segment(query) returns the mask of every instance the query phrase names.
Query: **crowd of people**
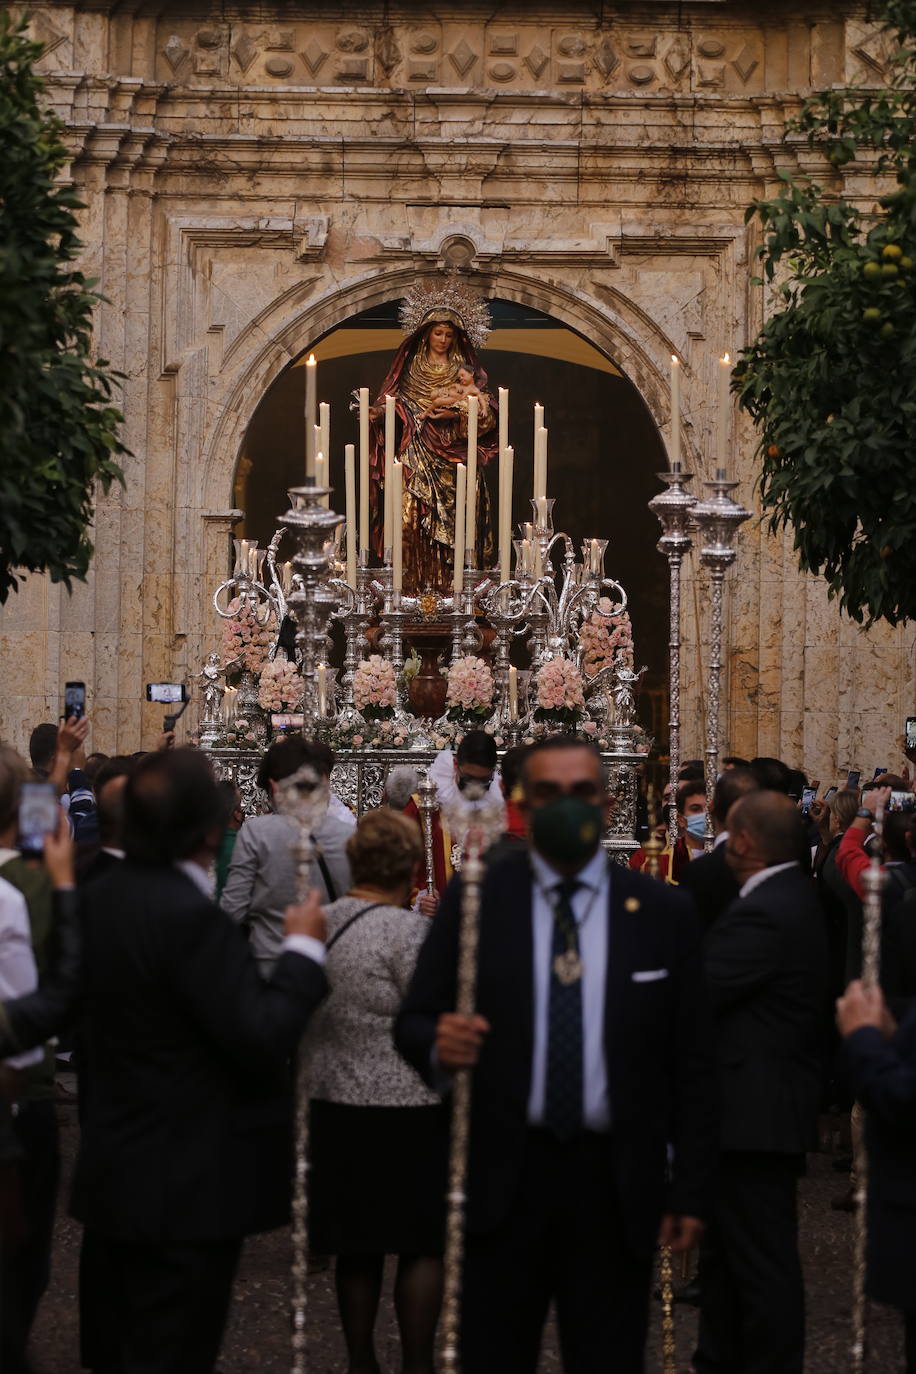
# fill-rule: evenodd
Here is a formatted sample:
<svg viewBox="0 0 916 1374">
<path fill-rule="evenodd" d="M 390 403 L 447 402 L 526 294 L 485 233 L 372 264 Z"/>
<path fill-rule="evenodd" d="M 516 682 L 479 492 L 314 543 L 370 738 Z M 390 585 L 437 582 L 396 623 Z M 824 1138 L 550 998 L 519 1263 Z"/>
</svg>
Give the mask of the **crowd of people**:
<svg viewBox="0 0 916 1374">
<path fill-rule="evenodd" d="M 534 1374 L 551 1303 L 566 1371 L 642 1371 L 657 1245 L 698 1253 L 696 1374 L 803 1374 L 806 1319 L 795 1194 L 824 1109 L 850 1113 L 851 1187 L 836 1205 L 855 1207 L 856 1153 L 868 1144 L 869 1293 L 903 1311 L 907 1371 L 916 1374 L 916 1288 L 906 1259 L 916 1192 L 916 821 L 908 775 L 877 774 L 870 784 L 819 790 L 779 760 L 726 758 L 715 785 L 708 853 L 703 763 L 685 763 L 674 791 L 677 838 L 644 806 L 640 833 L 660 825 L 662 882 L 643 874 L 644 847 L 626 868 L 610 864 L 600 843 L 613 805 L 601 756 L 586 740 L 558 735 L 498 757 L 493 737 L 474 731 L 436 759 L 431 884 L 421 838 L 419 772 L 405 766 L 389 772 L 382 805 L 357 819 L 329 788 L 334 759 L 327 745 L 291 734 L 267 748 L 258 773 L 264 814 L 243 817 L 236 788 L 217 779 L 205 754 L 165 738 L 152 753 L 86 756 L 87 720 L 35 728 L 27 760 L 0 746 L 0 1069 L 0 1368 L 26 1374 L 30 1331 L 49 1278 L 60 1169 L 54 1101 L 55 1058 L 66 1054 L 77 1071 L 80 1138 L 69 1208 L 80 1223 L 80 1363 L 97 1374 L 207 1374 L 215 1369 L 243 1238 L 289 1221 L 296 1061 L 309 1087 L 309 1212 L 312 1259 L 331 1256 L 349 1374 L 379 1374 L 375 1331 L 387 1256 L 396 1256 L 393 1287 L 404 1374 L 432 1374 L 441 1304 L 451 1091 L 456 1073 L 472 1072 L 460 1359 L 466 1374 Z M 481 898 L 474 1015 L 456 1013 L 462 895 L 461 834 L 486 814 L 489 830 Z M 296 865 L 297 824 L 278 805 L 285 783 L 307 769 L 328 791 L 314 824 L 310 896 L 300 901 Z M 24 783 L 47 781 L 60 801 L 40 856 L 20 853 L 19 808 Z M 882 863 L 881 987 L 862 984 L 864 869 Z"/>
</svg>

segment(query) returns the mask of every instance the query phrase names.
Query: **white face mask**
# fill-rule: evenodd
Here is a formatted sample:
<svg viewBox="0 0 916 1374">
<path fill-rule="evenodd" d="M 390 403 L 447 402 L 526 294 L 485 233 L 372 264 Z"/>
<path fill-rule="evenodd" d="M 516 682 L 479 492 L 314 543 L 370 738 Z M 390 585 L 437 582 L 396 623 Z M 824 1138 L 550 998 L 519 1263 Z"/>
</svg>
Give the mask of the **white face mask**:
<svg viewBox="0 0 916 1374">
<path fill-rule="evenodd" d="M 699 813 L 687 817 L 686 829 L 694 838 L 704 839 L 706 830 L 706 818 L 704 813 Z"/>
</svg>

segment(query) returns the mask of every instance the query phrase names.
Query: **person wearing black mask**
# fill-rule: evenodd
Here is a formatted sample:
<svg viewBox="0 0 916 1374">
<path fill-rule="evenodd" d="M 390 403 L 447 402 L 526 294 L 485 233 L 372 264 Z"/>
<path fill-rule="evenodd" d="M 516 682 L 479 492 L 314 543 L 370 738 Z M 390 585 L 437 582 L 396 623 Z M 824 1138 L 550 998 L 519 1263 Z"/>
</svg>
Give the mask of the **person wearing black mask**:
<svg viewBox="0 0 916 1374">
<path fill-rule="evenodd" d="M 497 749 L 494 737 L 482 730 L 473 730 L 463 736 L 454 752 L 445 748 L 437 755 L 429 769 L 429 777 L 436 785 L 437 808 L 433 816 L 433 855 L 436 893 L 441 895 L 452 875 L 453 840 L 449 830 L 448 817 L 485 807 L 502 806 L 504 801 L 497 769 Z M 420 822 L 420 814 L 416 801 L 412 799 L 404 809 L 405 814 Z M 426 885 L 425 865 L 417 873 L 418 885 L 424 890 Z"/>
<path fill-rule="evenodd" d="M 481 896 L 477 1016 L 454 1014 L 462 886 L 457 878 L 448 889 L 423 948 L 394 1032 L 397 1047 L 430 1085 L 446 1090 L 452 1072 L 474 1066 L 462 1324 L 462 1366 L 479 1374 L 527 1374 L 535 1370 L 548 1305 L 555 1300 L 564 1369 L 584 1374 L 606 1369 L 609 1350 L 620 1370 L 642 1369 L 652 1258 L 658 1235 L 681 1251 L 694 1243 L 702 1229 L 715 1155 L 714 1078 L 710 1022 L 700 964 L 700 930 L 691 899 L 638 873 L 611 866 L 600 845 L 611 807 L 601 756 L 589 743 L 557 735 L 531 748 L 522 765 L 523 806 L 530 843 L 487 870 Z"/>
</svg>

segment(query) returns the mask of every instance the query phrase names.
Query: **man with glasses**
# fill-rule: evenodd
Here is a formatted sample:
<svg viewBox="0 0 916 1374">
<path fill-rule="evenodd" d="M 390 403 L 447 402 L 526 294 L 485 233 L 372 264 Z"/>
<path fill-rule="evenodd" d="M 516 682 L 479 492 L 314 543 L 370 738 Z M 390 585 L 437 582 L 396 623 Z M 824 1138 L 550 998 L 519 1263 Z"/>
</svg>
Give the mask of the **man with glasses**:
<svg viewBox="0 0 916 1374">
<path fill-rule="evenodd" d="M 556 736 L 533 746 L 522 764 L 522 808 L 528 824 L 528 845 L 486 872 L 481 902 L 476 1016 L 454 1014 L 462 888 L 450 885 L 423 949 L 395 1031 L 399 1049 L 429 1083 L 442 1087 L 456 1070 L 474 1069 L 462 1323 L 462 1365 L 477 1374 L 531 1374 L 537 1367 L 542 1330 L 551 1300 L 556 1308 L 564 1370 L 582 1374 L 613 1369 L 628 1374 L 642 1370 L 653 1252 L 659 1236 L 679 1251 L 693 1245 L 702 1228 L 715 1152 L 714 1083 L 710 1022 L 700 967 L 700 932 L 691 900 L 667 886 L 608 862 L 600 842 L 612 805 L 599 752 L 579 738 Z"/>
<path fill-rule="evenodd" d="M 436 784 L 437 810 L 432 817 L 433 856 L 437 895 L 441 895 L 452 876 L 456 854 L 447 817 L 484 807 L 502 806 L 504 802 L 500 781 L 497 775 L 497 749 L 494 737 L 482 730 L 472 730 L 463 736 L 454 752 L 444 748 L 436 757 L 429 769 L 429 777 Z M 415 796 L 403 810 L 420 824 L 418 800 Z M 435 897 L 428 914 L 435 909 Z"/>
</svg>

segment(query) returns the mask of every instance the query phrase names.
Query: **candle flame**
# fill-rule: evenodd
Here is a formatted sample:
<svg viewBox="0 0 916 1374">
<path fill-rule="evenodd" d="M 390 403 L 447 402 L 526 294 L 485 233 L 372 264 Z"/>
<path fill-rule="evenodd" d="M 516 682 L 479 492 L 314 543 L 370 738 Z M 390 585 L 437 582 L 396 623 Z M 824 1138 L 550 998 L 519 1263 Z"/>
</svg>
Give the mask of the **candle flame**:
<svg viewBox="0 0 916 1374">
<path fill-rule="evenodd" d="M 672 353 L 671 358 L 672 365 L 676 366 L 680 366 L 680 361 L 677 355 L 673 354 Z"/>
<path fill-rule="evenodd" d="M 723 365 L 728 365 L 730 362 L 730 355 L 726 352 L 724 356 L 722 357 L 721 361 Z"/>
<path fill-rule="evenodd" d="M 316 366 L 316 360 L 314 354 L 310 354 L 306 364 L 309 366 Z"/>
</svg>

